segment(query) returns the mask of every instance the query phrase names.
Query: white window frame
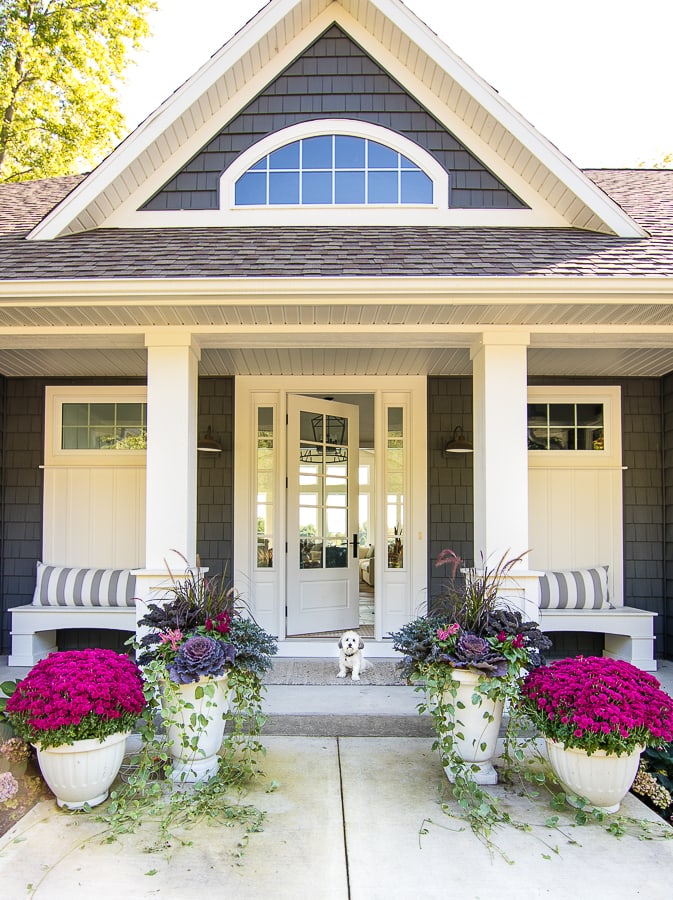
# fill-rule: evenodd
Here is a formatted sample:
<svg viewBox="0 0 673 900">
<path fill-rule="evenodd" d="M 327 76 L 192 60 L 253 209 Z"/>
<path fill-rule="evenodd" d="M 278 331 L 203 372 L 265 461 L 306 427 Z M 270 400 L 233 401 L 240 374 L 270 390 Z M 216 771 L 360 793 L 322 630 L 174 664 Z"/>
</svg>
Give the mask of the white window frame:
<svg viewBox="0 0 673 900">
<path fill-rule="evenodd" d="M 48 386 L 45 390 L 46 407 L 45 412 L 45 466 L 71 466 L 84 465 L 88 467 L 101 466 L 137 466 L 144 463 L 146 456 L 146 449 L 62 449 L 62 417 L 63 405 L 67 403 L 147 403 L 147 386 L 124 386 L 106 385 L 104 386 Z"/>
<path fill-rule="evenodd" d="M 599 403 L 603 405 L 604 421 L 604 450 L 528 450 L 529 467 L 547 467 L 572 468 L 585 466 L 592 468 L 609 468 L 621 466 L 621 395 L 619 386 L 568 385 L 562 386 L 558 385 L 550 386 L 539 385 L 528 387 L 528 403 L 572 404 Z"/>
<path fill-rule="evenodd" d="M 293 125 L 265 137 L 242 153 L 222 174 L 219 185 L 220 209 L 232 217 L 232 224 L 284 225 L 293 224 L 352 225 L 357 212 L 357 225 L 376 224 L 417 224 L 420 215 L 429 223 L 445 214 L 449 206 L 449 174 L 430 153 L 409 139 L 384 127 L 361 121 L 345 119 L 322 119 Z M 235 206 L 235 184 L 256 162 L 276 150 L 299 139 L 326 135 L 346 135 L 372 140 L 401 153 L 421 169 L 433 182 L 433 204 L 383 204 L 275 205 Z"/>
</svg>

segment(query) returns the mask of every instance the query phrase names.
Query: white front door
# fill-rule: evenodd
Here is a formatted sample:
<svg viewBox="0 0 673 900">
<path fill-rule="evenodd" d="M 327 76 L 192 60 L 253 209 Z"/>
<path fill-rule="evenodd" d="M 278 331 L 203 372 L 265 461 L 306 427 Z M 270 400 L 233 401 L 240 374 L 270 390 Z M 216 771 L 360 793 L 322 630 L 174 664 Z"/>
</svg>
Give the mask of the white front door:
<svg viewBox="0 0 673 900">
<path fill-rule="evenodd" d="M 359 410 L 357 406 L 291 394 L 288 398 L 287 524 L 287 635 L 296 635 L 357 628 L 359 623 L 358 493 Z"/>
</svg>

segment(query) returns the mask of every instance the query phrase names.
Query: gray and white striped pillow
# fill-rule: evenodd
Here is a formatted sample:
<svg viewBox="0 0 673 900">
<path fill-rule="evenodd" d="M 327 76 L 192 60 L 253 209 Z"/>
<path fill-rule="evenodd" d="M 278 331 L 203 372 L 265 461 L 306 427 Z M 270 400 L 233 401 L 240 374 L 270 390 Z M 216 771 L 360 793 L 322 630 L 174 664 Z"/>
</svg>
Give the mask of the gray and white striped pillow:
<svg viewBox="0 0 673 900">
<path fill-rule="evenodd" d="M 546 572 L 540 579 L 540 609 L 593 609 L 610 608 L 608 589 L 608 566 L 601 566 L 587 569 Z"/>
<path fill-rule="evenodd" d="M 69 607 L 135 607 L 135 577 L 131 570 L 100 569 L 90 568 L 74 568 L 49 565 L 37 562 L 37 578 L 32 604 L 38 606 Z"/>
</svg>

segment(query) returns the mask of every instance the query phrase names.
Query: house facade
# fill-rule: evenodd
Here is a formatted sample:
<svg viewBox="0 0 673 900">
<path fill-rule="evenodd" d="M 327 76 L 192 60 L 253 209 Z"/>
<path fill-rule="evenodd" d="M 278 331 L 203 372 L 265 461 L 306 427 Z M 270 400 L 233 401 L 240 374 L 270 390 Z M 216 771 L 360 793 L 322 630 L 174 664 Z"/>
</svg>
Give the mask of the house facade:
<svg viewBox="0 0 673 900">
<path fill-rule="evenodd" d="M 148 597 L 186 564 L 228 574 L 263 626 L 279 636 L 283 655 L 321 656 L 345 627 L 365 628 L 375 656 L 391 652 L 386 635 L 421 611 L 448 573 L 432 563 L 449 546 L 470 564 L 529 551 L 516 573 L 523 603 L 536 603 L 538 572 L 607 566 L 612 601 L 656 612 L 657 653 L 673 655 L 673 303 L 673 171 L 579 171 L 397 0 L 273 0 L 90 174 L 0 187 L 0 383 L 2 462 L 2 653 L 10 650 L 10 609 L 32 601 L 36 564 L 135 569 L 139 596 Z M 447 444 L 466 435 L 474 451 L 453 453 Z"/>
</svg>

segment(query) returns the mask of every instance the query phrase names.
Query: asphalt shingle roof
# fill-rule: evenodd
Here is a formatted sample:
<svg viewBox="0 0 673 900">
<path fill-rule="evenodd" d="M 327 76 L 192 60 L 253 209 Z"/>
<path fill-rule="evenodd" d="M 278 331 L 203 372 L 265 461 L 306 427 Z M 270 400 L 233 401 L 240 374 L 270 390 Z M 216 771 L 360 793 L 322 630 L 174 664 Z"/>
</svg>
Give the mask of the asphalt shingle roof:
<svg viewBox="0 0 673 900">
<path fill-rule="evenodd" d="M 649 232 L 648 238 L 626 239 L 571 229 L 399 227 L 314 227 L 101 229 L 47 241 L 25 241 L 27 232 L 79 183 L 83 176 L 71 176 L 0 187 L 0 280 L 44 279 L 347 276 L 573 276 L 592 277 L 673 276 L 673 170 L 588 170 L 586 174 Z"/>
</svg>

